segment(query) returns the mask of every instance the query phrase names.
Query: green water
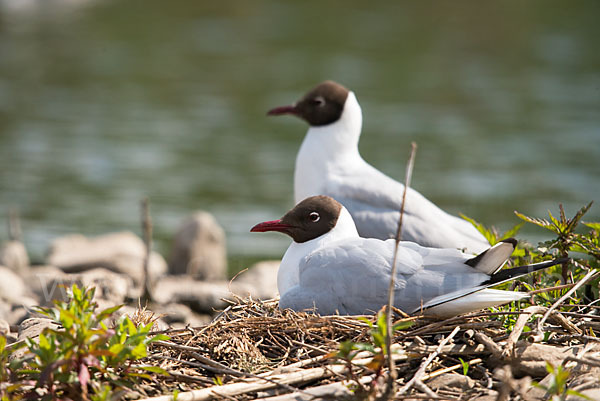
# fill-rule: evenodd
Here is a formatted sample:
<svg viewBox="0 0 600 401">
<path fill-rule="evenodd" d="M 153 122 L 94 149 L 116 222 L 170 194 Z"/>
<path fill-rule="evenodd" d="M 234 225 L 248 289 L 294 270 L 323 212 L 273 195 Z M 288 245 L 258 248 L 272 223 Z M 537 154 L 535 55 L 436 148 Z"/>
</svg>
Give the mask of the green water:
<svg viewBox="0 0 600 401">
<path fill-rule="evenodd" d="M 395 178 L 402 178 L 411 140 L 419 145 L 412 185 L 449 212 L 461 212 L 504 229 L 517 222 L 513 210 L 540 217 L 563 202 L 569 212 L 600 196 L 600 1 L 582 1 L 424 2 L 413 3 L 232 1 L 220 2 L 142 0 L 137 1 L 27 2 L 17 8 L 17 0 L 3 0 L 0 12 L 0 210 L 5 214 L 11 206 L 20 210 L 26 245 L 39 261 L 51 238 L 75 231 L 90 235 L 126 229 L 139 232 L 139 200 L 149 196 L 159 251 L 169 253 L 169 239 L 182 218 L 198 208 L 213 212 L 228 233 L 228 248 L 234 270 L 255 258 L 280 256 L 289 240 L 276 234 L 249 234 L 249 227 L 260 221 L 279 217 L 292 206 L 293 161 L 307 126 L 291 117 L 266 118 L 268 108 L 290 103 L 321 80 L 333 78 L 354 90 L 363 108 L 364 124 L 361 151 L 365 159 Z M 544 234 L 527 227 L 520 236 L 544 240 Z M 600 205 L 595 205 L 586 220 L 600 220 Z"/>
</svg>

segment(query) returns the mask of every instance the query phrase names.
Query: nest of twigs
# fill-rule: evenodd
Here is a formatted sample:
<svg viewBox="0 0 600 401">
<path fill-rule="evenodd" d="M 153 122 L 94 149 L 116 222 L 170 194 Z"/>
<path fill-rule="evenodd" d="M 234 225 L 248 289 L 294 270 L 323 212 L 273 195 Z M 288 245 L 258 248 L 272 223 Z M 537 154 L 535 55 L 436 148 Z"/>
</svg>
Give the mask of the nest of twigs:
<svg viewBox="0 0 600 401">
<path fill-rule="evenodd" d="M 386 367 L 374 367 L 372 352 L 360 351 L 350 363 L 335 357 L 341 342 L 349 340 L 358 343 L 371 343 L 370 327 L 366 322 L 350 316 L 321 316 L 278 309 L 276 301 L 259 302 L 247 299 L 237 299 L 207 326 L 166 331 L 171 340 L 153 344 L 148 362 L 161 367 L 171 374 L 138 386 L 140 396 L 169 401 L 175 391 L 177 400 L 197 400 L 217 398 L 250 399 L 282 396 L 286 399 L 301 399 L 355 397 L 375 399 L 382 395 L 388 373 Z M 481 312 L 442 321 L 416 317 L 413 327 L 396 333 L 393 342 L 393 353 L 398 373 L 393 398 L 398 399 L 502 400 L 509 399 L 540 399 L 553 395 L 551 385 L 559 368 L 571 372 L 564 381 L 568 388 L 580 392 L 600 388 L 600 339 L 593 334 L 600 331 L 600 317 L 594 307 L 569 308 L 570 312 L 533 306 L 521 311 L 496 313 Z M 513 315 L 512 331 L 508 334 L 505 319 Z M 538 381 L 540 386 L 532 386 L 532 381 Z M 368 316 L 372 322 L 377 316 Z"/>
</svg>

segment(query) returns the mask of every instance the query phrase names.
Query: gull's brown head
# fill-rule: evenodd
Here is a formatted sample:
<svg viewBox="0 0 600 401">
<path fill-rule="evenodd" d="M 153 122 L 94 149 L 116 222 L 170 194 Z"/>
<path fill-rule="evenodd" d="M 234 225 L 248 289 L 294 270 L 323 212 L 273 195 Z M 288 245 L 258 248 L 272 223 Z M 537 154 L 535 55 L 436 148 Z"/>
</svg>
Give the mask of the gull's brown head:
<svg viewBox="0 0 600 401">
<path fill-rule="evenodd" d="M 310 197 L 305 199 L 299 203 L 279 220 L 267 221 L 256 225 L 249 231 L 256 232 L 278 231 L 287 234 L 297 243 L 302 243 L 316 238 L 331 231 L 336 225 L 342 209 L 342 205 L 331 197 L 319 195 Z"/>
<path fill-rule="evenodd" d="M 292 105 L 274 108 L 267 113 L 269 115 L 275 115 L 292 114 L 304 120 L 311 126 L 321 126 L 330 124 L 336 121 L 341 117 L 348 94 L 349 90 L 343 86 L 333 81 L 325 81 L 314 88 L 306 94 L 298 101 Z"/>
</svg>

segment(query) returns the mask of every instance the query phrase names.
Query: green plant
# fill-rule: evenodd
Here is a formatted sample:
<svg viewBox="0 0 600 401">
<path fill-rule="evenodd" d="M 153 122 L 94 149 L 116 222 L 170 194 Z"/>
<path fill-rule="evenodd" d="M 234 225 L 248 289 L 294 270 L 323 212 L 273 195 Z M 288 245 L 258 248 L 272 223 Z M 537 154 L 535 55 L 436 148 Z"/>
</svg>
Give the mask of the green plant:
<svg viewBox="0 0 600 401">
<path fill-rule="evenodd" d="M 22 362 L 20 359 L 10 359 L 11 355 L 17 350 L 25 346 L 24 342 L 13 346 L 7 344 L 7 339 L 4 335 L 0 334 L 0 383 L 11 383 L 6 386 L 0 386 L 0 401 L 15 401 L 21 399 L 20 393 L 22 388 L 26 383 L 16 380 L 19 368 Z"/>
<path fill-rule="evenodd" d="M 499 233 L 495 227 L 487 227 L 473 219 L 461 213 L 460 217 L 469 222 L 481 233 L 492 246 L 504 239 L 510 238 L 515 236 L 519 231 L 525 223 L 523 222 L 517 224 L 503 233 Z"/>
<path fill-rule="evenodd" d="M 559 204 L 560 215 L 558 219 L 554 217 L 550 211 L 548 211 L 549 220 L 526 216 L 516 211 L 515 214 L 521 219 L 525 221 L 536 225 L 552 232 L 558 236 L 554 239 L 540 244 L 544 248 L 557 250 L 560 257 L 568 257 L 570 251 L 577 247 L 583 249 L 582 242 L 589 246 L 588 241 L 582 241 L 582 236 L 574 232 L 584 214 L 588 211 L 594 202 L 590 202 L 587 206 L 582 207 L 572 218 L 568 219 L 565 214 L 565 211 L 562 204 Z M 568 263 L 564 263 L 562 266 L 561 276 L 564 283 L 567 283 L 568 273 Z M 592 247 L 591 252 L 597 251 L 600 255 L 600 249 Z"/>
<path fill-rule="evenodd" d="M 567 396 L 572 395 L 585 399 L 590 400 L 590 398 L 576 391 L 568 389 L 567 386 L 568 379 L 570 378 L 571 372 L 569 369 L 565 369 L 562 365 L 554 366 L 550 363 L 546 361 L 546 369 L 550 376 L 550 383 L 548 386 L 544 386 L 537 382 L 533 382 L 533 385 L 546 391 L 547 396 L 551 396 L 553 401 L 563 401 L 567 399 Z"/>
<path fill-rule="evenodd" d="M 511 283 L 505 284 L 499 288 L 505 288 L 517 286 L 528 291 L 533 291 L 537 288 L 555 288 L 547 292 L 536 292 L 535 297 L 535 304 L 550 306 L 568 289 L 559 285 L 566 283 L 570 275 L 573 282 L 583 277 L 588 269 L 600 269 L 600 223 L 581 222 L 583 217 L 591 207 L 592 201 L 575 213 L 573 217 L 567 218 L 563 206 L 559 205 L 559 215 L 557 219 L 550 211 L 548 219 L 529 217 L 518 212 L 514 213 L 524 221 L 502 235 L 498 235 L 494 228 L 488 228 L 472 219 L 464 217 L 469 221 L 493 244 L 502 238 L 515 234 L 517 229 L 523 224 L 528 223 L 541 227 L 553 233 L 555 237 L 547 241 L 541 242 L 536 248 L 521 240 L 511 258 L 514 265 L 521 265 L 535 263 L 558 257 L 570 257 L 570 262 L 558 265 Z M 573 305 L 591 301 L 598 298 L 598 279 L 595 279 L 571 297 L 567 303 Z M 493 310 L 497 311 L 510 312 L 516 309 L 520 303 L 515 303 Z M 512 329 L 511 317 L 502 317 L 506 329 Z"/>
<path fill-rule="evenodd" d="M 34 380 L 37 388 L 43 391 L 33 390 L 24 396 L 50 400 L 67 398 L 99 401 L 111 399 L 114 395 L 113 391 L 132 387 L 140 377 L 150 379 L 148 372 L 167 374 L 164 370 L 151 366 L 134 365 L 133 362 L 147 356 L 147 346 L 154 341 L 169 338 L 163 335 L 149 336 L 152 323 L 136 325 L 125 315 L 111 328 L 107 327 L 105 320 L 122 306 L 117 306 L 97 312 L 97 305 L 93 300 L 95 289 L 80 288 L 73 284 L 67 302 L 56 302 L 54 308 L 39 308 L 39 312 L 47 316 L 62 326 L 58 329 L 45 328 L 36 342 L 33 338 L 26 339 L 25 344 L 34 357 L 22 363 L 22 368 L 13 381 L 23 383 Z"/>
<path fill-rule="evenodd" d="M 377 379 L 372 380 L 370 388 L 366 388 L 361 385 L 352 362 L 355 357 L 362 351 L 366 351 L 372 356 L 372 360 L 365 366 L 375 372 L 377 378 L 381 376 L 385 365 L 387 330 L 387 318 L 385 310 L 380 310 L 374 323 L 365 317 L 357 318 L 369 325 L 369 335 L 372 343 L 345 341 L 340 343 L 338 351 L 329 354 L 329 357 L 337 358 L 345 362 L 348 368 L 348 375 L 357 385 L 359 390 L 363 393 L 371 393 L 374 389 Z M 398 330 L 406 329 L 410 327 L 414 324 L 414 320 L 401 320 L 392 326 L 392 335 Z"/>
</svg>

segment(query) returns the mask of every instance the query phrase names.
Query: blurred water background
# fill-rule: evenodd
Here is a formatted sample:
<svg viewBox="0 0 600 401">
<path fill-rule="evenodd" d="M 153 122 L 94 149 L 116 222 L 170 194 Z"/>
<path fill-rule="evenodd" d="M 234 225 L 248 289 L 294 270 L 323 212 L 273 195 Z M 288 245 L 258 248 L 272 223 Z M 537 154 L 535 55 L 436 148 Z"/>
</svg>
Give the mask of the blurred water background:
<svg viewBox="0 0 600 401">
<path fill-rule="evenodd" d="M 293 117 L 266 118 L 268 108 L 291 103 L 323 79 L 334 79 L 355 91 L 364 111 L 361 151 L 366 160 L 390 175 L 402 180 L 411 140 L 419 144 L 412 185 L 448 212 L 463 213 L 504 230 L 517 222 L 513 209 L 540 218 L 563 203 L 569 213 L 600 197 L 600 1 L 567 2 L 552 0 L 485 2 L 401 2 L 158 1 L 0 0 L 0 217 L 4 218 L 12 206 L 20 210 L 25 242 L 35 260 L 41 260 L 51 239 L 74 231 L 89 235 L 127 229 L 140 233 L 139 202 L 149 196 L 158 250 L 168 255 L 170 238 L 183 217 L 200 208 L 212 212 L 226 230 L 232 272 L 261 257 L 280 257 L 290 240 L 278 234 L 249 234 L 250 227 L 260 221 L 277 218 L 293 205 L 292 180 L 295 154 L 308 127 Z M 534 242 L 549 237 L 527 225 L 519 236 Z M 586 221 L 600 220 L 600 203 L 589 211 Z M 0 239 L 7 239 L 6 230 L 0 230 Z"/>
</svg>

